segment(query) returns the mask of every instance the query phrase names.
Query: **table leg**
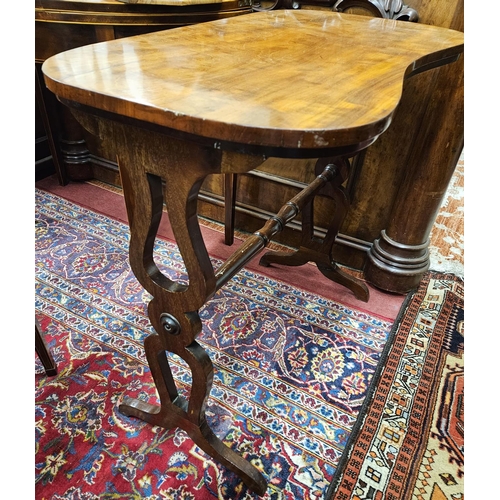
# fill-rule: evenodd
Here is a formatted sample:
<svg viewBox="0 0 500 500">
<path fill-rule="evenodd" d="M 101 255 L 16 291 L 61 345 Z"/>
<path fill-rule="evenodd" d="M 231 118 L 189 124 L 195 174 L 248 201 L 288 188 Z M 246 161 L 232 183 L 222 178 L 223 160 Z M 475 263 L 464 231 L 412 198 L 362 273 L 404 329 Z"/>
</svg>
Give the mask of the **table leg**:
<svg viewBox="0 0 500 500">
<path fill-rule="evenodd" d="M 229 246 L 233 245 L 234 239 L 235 217 L 236 190 L 237 186 L 237 174 L 224 174 L 224 208 L 225 244 Z"/>
<path fill-rule="evenodd" d="M 335 203 L 335 212 L 332 217 L 325 237 L 321 240 L 314 236 L 314 197 L 305 205 L 302 212 L 302 239 L 300 247 L 294 252 L 279 252 L 273 251 L 265 253 L 261 258 L 259 263 L 266 267 L 273 263 L 291 266 L 300 266 L 310 262 L 314 262 L 322 274 L 328 278 L 350 289 L 357 299 L 367 302 L 369 298 L 369 291 L 366 285 L 360 280 L 341 270 L 331 257 L 332 247 L 343 222 L 349 206 L 349 201 L 346 191 L 342 186 L 348 176 L 349 170 L 349 163 L 347 159 L 337 158 L 323 158 L 318 161 L 315 168 L 317 174 L 329 163 L 336 165 L 337 173 L 319 194 L 327 196 L 333 199 Z"/>
<path fill-rule="evenodd" d="M 57 375 L 57 366 L 53 357 L 46 343 L 42 333 L 41 328 L 38 322 L 35 317 L 35 350 L 45 370 L 47 376 L 53 376 Z"/>
<path fill-rule="evenodd" d="M 213 380 L 213 365 L 207 353 L 195 340 L 202 327 L 198 311 L 216 291 L 216 278 L 201 233 L 197 216 L 197 202 L 199 189 L 207 174 L 220 172 L 221 153 L 213 149 L 205 148 L 134 129 L 128 131 L 126 126 L 115 125 L 113 132 L 126 204 L 131 234 L 129 256 L 131 267 L 138 280 L 153 297 L 148 306 L 148 315 L 156 333 L 149 336 L 144 343 L 147 360 L 160 398 L 160 405 L 154 405 L 135 399 L 125 398 L 119 409 L 122 413 L 168 429 L 178 427 L 184 430 L 199 447 L 239 476 L 250 489 L 262 496 L 266 490 L 267 484 L 262 474 L 246 460 L 223 443 L 208 426 L 205 415 L 206 407 Z M 187 271 L 189 284 L 174 281 L 160 271 L 153 259 L 154 242 L 163 212 L 164 199 L 172 228 Z M 176 354 L 188 364 L 192 374 L 192 384 L 188 400 L 179 395 L 167 358 L 166 351 Z"/>
</svg>

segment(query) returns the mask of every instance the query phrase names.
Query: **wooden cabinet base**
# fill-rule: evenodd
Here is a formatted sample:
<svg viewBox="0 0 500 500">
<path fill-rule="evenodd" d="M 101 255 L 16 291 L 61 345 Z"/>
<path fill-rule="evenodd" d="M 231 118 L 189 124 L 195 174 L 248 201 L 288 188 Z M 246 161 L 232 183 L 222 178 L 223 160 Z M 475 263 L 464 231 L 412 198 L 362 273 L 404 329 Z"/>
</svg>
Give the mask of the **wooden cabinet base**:
<svg viewBox="0 0 500 500">
<path fill-rule="evenodd" d="M 388 237 L 385 230 L 382 230 L 380 238 L 375 240 L 371 248 L 368 253 L 368 257 L 364 269 L 365 278 L 370 282 L 387 291 L 398 293 L 405 293 L 417 287 L 421 280 L 424 274 L 429 268 L 430 261 L 429 260 L 428 242 L 421 245 L 405 245 L 397 242 Z"/>
</svg>

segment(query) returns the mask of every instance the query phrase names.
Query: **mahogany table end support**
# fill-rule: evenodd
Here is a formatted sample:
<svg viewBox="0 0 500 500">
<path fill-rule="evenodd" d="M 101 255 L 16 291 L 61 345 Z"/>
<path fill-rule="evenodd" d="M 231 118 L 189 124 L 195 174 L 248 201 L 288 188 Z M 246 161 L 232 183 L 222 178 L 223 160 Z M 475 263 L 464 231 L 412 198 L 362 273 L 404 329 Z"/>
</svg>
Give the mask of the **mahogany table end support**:
<svg viewBox="0 0 500 500">
<path fill-rule="evenodd" d="M 303 210 L 311 214 L 314 197 L 320 193 L 332 194 L 339 208 L 332 220 L 332 232 L 325 247 L 311 240 L 305 257 L 315 259 L 326 276 L 334 272 L 328 253 L 323 254 L 324 248 L 330 249 L 338 226 L 347 209 L 347 198 L 341 185 L 347 174 L 349 164 L 341 158 L 323 158 L 316 162 L 316 179 L 282 207 L 276 216 L 270 218 L 260 230 L 249 236 L 241 246 L 215 271 L 212 266 L 201 233 L 197 216 L 198 191 L 206 175 L 223 171 L 226 164 L 240 172 L 254 168 L 262 161 L 262 156 L 228 152 L 146 131 L 128 125 L 110 122 L 105 119 L 94 120 L 76 111 L 79 121 L 89 129 L 104 132 L 115 144 L 120 170 L 131 233 L 129 256 L 131 267 L 138 280 L 153 297 L 148 306 L 148 315 L 156 333 L 146 338 L 144 346 L 148 363 L 160 400 L 159 406 L 126 397 L 118 409 L 126 416 L 132 416 L 166 429 L 178 427 L 184 430 L 201 449 L 239 476 L 250 490 L 262 496 L 268 487 L 264 476 L 253 465 L 222 442 L 209 427 L 205 419 L 206 406 L 213 382 L 213 365 L 207 353 L 195 340 L 202 328 L 198 311 L 215 292 L 223 286 L 272 240 L 292 220 Z M 161 272 L 154 262 L 153 247 L 163 211 L 164 202 L 182 256 L 187 269 L 189 285 L 173 281 Z M 179 395 L 169 364 L 166 351 L 176 354 L 188 364 L 192 374 L 192 383 L 189 399 Z M 356 289 L 355 279 L 345 284 Z M 307 231 L 312 225 L 306 224 Z"/>
<path fill-rule="evenodd" d="M 357 299 L 365 302 L 369 301 L 369 289 L 363 281 L 356 278 L 341 270 L 331 257 L 332 247 L 347 213 L 350 202 L 346 189 L 342 185 L 349 177 L 350 163 L 348 159 L 340 157 L 334 159 L 322 158 L 316 164 L 316 175 L 329 161 L 336 166 L 336 174 L 328 184 L 323 187 L 321 194 L 332 199 L 335 204 L 335 211 L 331 219 L 324 238 L 318 238 L 314 236 L 314 197 L 306 203 L 302 212 L 302 221 L 301 244 L 296 252 L 280 252 L 276 251 L 268 252 L 261 257 L 259 264 L 266 267 L 274 263 L 289 266 L 300 266 L 310 262 L 314 263 L 325 277 L 346 287 L 351 290 Z"/>
<path fill-rule="evenodd" d="M 166 353 L 161 344 L 161 336 L 153 335 L 146 339 L 146 350 L 149 364 L 161 402 L 161 406 L 153 405 L 143 401 L 126 396 L 119 406 L 119 411 L 126 416 L 131 416 L 166 429 L 182 428 L 189 436 L 202 450 L 225 466 L 240 477 L 249 488 L 260 496 L 264 495 L 267 488 L 267 481 L 259 471 L 240 455 L 225 445 L 213 432 L 205 420 L 205 408 L 206 398 L 203 399 L 202 408 L 191 407 L 189 401 L 179 395 L 171 372 Z M 210 383 L 206 386 L 210 391 L 213 375 L 213 368 L 207 353 L 195 342 L 185 349 L 192 353 L 200 367 L 205 367 Z M 168 334 L 177 335 L 178 322 L 169 315 L 169 324 L 175 327 Z M 151 356 L 156 356 L 156 361 L 151 360 Z"/>
<path fill-rule="evenodd" d="M 195 340 L 202 328 L 198 311 L 229 276 L 216 276 L 202 237 L 197 216 L 198 191 L 206 175 L 218 172 L 225 161 L 234 163 L 235 159 L 228 160 L 220 150 L 173 139 L 163 135 L 126 125 L 99 119 L 95 121 L 90 117 L 75 113 L 79 120 L 90 130 L 110 131 L 105 135 L 114 143 L 121 175 L 131 234 L 129 253 L 130 264 L 134 274 L 142 285 L 153 297 L 148 306 L 148 315 L 156 333 L 146 338 L 144 345 L 146 356 L 161 404 L 155 405 L 127 397 L 119 407 L 120 412 L 166 429 L 178 427 L 184 430 L 201 449 L 239 476 L 250 489 L 262 496 L 268 484 L 261 472 L 236 452 L 227 446 L 215 435 L 206 422 L 205 412 L 213 381 L 213 365 L 207 353 Z M 163 212 L 164 200 L 179 250 L 185 263 L 189 284 L 173 281 L 156 266 L 153 253 L 154 243 Z M 166 351 L 176 354 L 188 364 L 193 376 L 189 397 L 179 395 L 166 355 Z M 262 156 L 252 160 L 251 165 L 262 161 Z"/>
</svg>

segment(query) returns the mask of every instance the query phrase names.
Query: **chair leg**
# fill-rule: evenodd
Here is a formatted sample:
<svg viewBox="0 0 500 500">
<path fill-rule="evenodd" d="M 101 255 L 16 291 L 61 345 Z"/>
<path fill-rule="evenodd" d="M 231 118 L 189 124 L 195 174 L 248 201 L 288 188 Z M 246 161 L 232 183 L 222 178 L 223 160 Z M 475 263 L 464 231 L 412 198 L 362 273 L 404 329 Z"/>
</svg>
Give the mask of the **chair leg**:
<svg viewBox="0 0 500 500">
<path fill-rule="evenodd" d="M 231 246 L 234 241 L 234 230 L 235 208 L 236 191 L 237 181 L 237 174 L 225 174 L 224 184 L 225 188 L 224 190 L 225 202 L 225 244 Z"/>
<path fill-rule="evenodd" d="M 57 373 L 57 366 L 54 360 L 42 335 L 40 326 L 35 318 L 35 350 L 41 362 L 45 369 L 47 376 L 55 376 Z"/>
</svg>

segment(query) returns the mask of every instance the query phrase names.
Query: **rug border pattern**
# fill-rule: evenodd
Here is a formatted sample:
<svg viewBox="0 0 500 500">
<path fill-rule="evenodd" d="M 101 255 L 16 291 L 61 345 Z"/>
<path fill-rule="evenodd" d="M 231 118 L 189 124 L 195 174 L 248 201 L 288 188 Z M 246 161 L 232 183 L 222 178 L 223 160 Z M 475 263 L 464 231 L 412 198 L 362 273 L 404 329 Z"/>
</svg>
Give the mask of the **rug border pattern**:
<svg viewBox="0 0 500 500">
<path fill-rule="evenodd" d="M 429 271 L 424 277 L 418 289 L 409 294 L 393 327 L 377 371 L 372 382 L 369 393 L 360 412 L 360 416 L 352 432 L 325 498 L 329 500 L 345 500 L 362 497 L 351 496 L 359 483 L 360 477 L 364 477 L 370 462 L 370 454 L 374 457 L 378 432 L 376 431 L 391 393 L 391 384 L 401 363 L 407 363 L 411 366 L 410 355 L 402 356 L 412 334 L 427 338 L 425 370 L 420 376 L 414 394 L 421 392 L 413 404 L 412 408 L 408 410 L 406 431 L 399 434 L 400 442 L 399 451 L 391 467 L 387 467 L 388 474 L 383 480 L 389 487 L 387 500 L 403 499 L 411 492 L 417 478 L 412 466 L 418 468 L 419 462 L 412 453 L 419 441 L 429 434 L 431 423 L 425 413 L 426 403 L 433 394 L 433 377 L 440 364 L 440 346 L 447 335 L 446 325 L 448 317 L 453 313 L 454 305 L 463 301 L 463 284 L 461 278 L 454 275 Z M 441 305 L 437 303 L 431 304 L 427 311 L 424 324 L 417 324 L 419 310 L 421 305 L 429 296 L 429 284 L 433 281 L 440 282 L 452 281 L 451 289 L 444 289 Z M 403 329 L 409 333 L 402 336 L 397 334 Z"/>
</svg>

